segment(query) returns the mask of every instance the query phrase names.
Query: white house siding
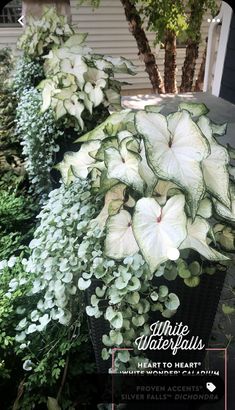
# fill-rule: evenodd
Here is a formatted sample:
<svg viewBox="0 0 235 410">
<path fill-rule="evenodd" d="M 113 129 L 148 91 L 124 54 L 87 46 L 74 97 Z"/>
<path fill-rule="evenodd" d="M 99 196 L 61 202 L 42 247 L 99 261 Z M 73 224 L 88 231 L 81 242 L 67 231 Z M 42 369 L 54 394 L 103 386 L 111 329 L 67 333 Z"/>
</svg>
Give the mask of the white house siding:
<svg viewBox="0 0 235 410">
<path fill-rule="evenodd" d="M 97 52 L 114 56 L 122 56 L 131 60 L 137 67 L 137 74 L 134 78 L 127 75 L 117 77 L 121 80 L 131 82 L 131 86 L 125 86 L 123 90 L 150 90 L 151 86 L 143 64 L 140 60 L 136 43 L 131 33 L 129 32 L 128 27 L 120 0 L 101 0 L 101 4 L 100 8 L 94 10 L 90 7 L 84 5 L 78 8 L 76 0 L 71 0 L 72 18 L 74 25 L 78 26 L 80 31 L 88 33 L 87 44 Z M 18 37 L 22 32 L 22 28 L 10 27 L 12 28 L 4 28 L 0 27 L 0 48 L 7 46 L 11 47 L 15 50 Z M 209 25 L 207 21 L 208 15 L 206 15 L 203 22 L 202 29 L 202 42 L 199 52 L 199 58 L 197 64 L 197 72 L 200 66 L 201 59 L 205 45 L 205 39 L 207 35 Z M 177 77 L 178 83 L 180 83 L 181 73 L 181 68 L 184 60 L 185 52 L 185 48 L 177 48 L 177 60 L 178 70 Z M 160 50 L 156 55 L 159 68 L 162 74 L 164 69 L 164 50 Z M 154 33 L 148 33 L 148 37 L 151 45 L 153 46 Z M 155 52 L 158 50 L 154 48 Z"/>
</svg>

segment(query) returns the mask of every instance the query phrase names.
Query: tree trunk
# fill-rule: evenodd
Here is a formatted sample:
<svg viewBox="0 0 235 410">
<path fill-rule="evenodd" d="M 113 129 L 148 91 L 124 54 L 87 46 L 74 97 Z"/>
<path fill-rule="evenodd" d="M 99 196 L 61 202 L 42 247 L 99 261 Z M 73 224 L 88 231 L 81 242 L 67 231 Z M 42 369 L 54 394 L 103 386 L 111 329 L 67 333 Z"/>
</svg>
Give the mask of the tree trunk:
<svg viewBox="0 0 235 410">
<path fill-rule="evenodd" d="M 23 0 L 22 5 L 22 14 L 24 17 L 25 22 L 27 23 L 27 17 L 32 16 L 41 18 L 40 17 L 42 16 L 44 7 L 54 7 L 56 10 L 58 14 L 67 16 L 69 21 L 71 21 L 71 17 L 70 0 L 43 0 L 39 1 L 31 0 Z"/>
<path fill-rule="evenodd" d="M 203 6 L 205 1 L 203 0 L 194 0 L 191 6 L 191 10 L 189 22 L 190 32 L 191 30 L 192 35 L 187 41 L 186 54 L 184 64 L 182 70 L 182 74 L 180 90 L 182 92 L 188 92 L 192 91 L 194 75 L 195 73 L 196 62 L 198 57 L 198 53 L 201 36 L 200 32 L 202 23 L 204 10 Z"/>
<path fill-rule="evenodd" d="M 207 42 L 203 53 L 203 55 L 201 65 L 199 71 L 198 76 L 195 83 L 194 91 L 203 91 L 203 87 L 205 71 L 206 58 L 207 50 Z"/>
<path fill-rule="evenodd" d="M 175 33 L 171 30 L 166 30 L 165 35 L 165 39 L 164 43 L 165 47 L 165 52 L 164 73 L 164 78 L 165 92 L 168 93 L 177 93 L 176 71 L 176 37 Z"/>
<path fill-rule="evenodd" d="M 162 78 L 156 62 L 156 58 L 152 52 L 145 32 L 142 26 L 142 22 L 136 7 L 132 4 L 131 0 L 120 0 L 124 8 L 126 18 L 128 22 L 130 31 L 134 37 L 136 41 L 139 51 L 139 55 L 145 63 L 146 71 L 148 75 L 154 91 L 160 93 L 164 93 L 164 86 Z"/>
</svg>

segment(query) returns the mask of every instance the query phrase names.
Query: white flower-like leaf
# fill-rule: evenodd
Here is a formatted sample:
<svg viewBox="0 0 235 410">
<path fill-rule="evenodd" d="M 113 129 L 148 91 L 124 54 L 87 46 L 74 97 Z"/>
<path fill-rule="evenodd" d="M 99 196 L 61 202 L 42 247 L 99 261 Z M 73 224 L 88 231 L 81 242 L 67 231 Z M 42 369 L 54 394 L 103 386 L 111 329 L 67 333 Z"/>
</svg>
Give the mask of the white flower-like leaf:
<svg viewBox="0 0 235 410">
<path fill-rule="evenodd" d="M 151 198 L 142 198 L 137 202 L 133 219 L 133 229 L 135 237 L 142 253 L 152 272 L 156 271 L 159 265 L 168 260 L 169 256 L 168 255 L 170 249 L 174 248 L 178 248 L 185 238 L 187 234 L 186 227 L 186 216 L 184 211 L 185 199 L 183 195 L 176 195 L 169 199 L 163 208 L 159 205 L 155 199 Z"/>
<path fill-rule="evenodd" d="M 211 153 L 207 158 L 203 160 L 202 164 L 203 174 L 207 190 L 209 192 L 224 205 L 229 208 L 231 205 L 229 193 L 229 173 L 228 171 L 229 155 L 226 149 L 219 144 L 217 142 L 213 136 L 213 132 L 210 124 L 210 120 L 206 116 L 201 116 L 198 121 L 198 125 L 210 144 L 211 149 Z"/>
<path fill-rule="evenodd" d="M 105 241 L 105 254 L 109 257 L 115 259 L 122 259 L 128 256 L 135 254 L 139 249 L 132 230 L 132 224 L 131 215 L 125 210 L 121 210 L 118 214 L 109 218 L 107 222 L 107 233 Z"/>
<path fill-rule="evenodd" d="M 193 249 L 202 255 L 207 259 L 216 261 L 223 260 L 228 260 L 229 258 L 210 247 L 207 243 L 207 235 L 210 229 L 210 225 L 206 220 L 199 216 L 197 216 L 193 222 L 190 218 L 187 224 L 187 236 L 181 245 L 179 249 Z"/>
<path fill-rule="evenodd" d="M 158 177 L 167 180 L 174 182 L 180 187 L 186 191 L 188 198 L 188 202 L 190 206 L 193 217 L 195 216 L 199 202 L 203 195 L 205 190 L 203 177 L 201 167 L 201 161 L 209 155 L 209 144 L 202 134 L 200 130 L 192 120 L 189 113 L 185 111 L 170 114 L 166 119 L 162 114 L 148 113 L 140 110 L 136 115 L 136 124 L 138 132 L 143 136 L 146 150 L 146 156 L 149 164 Z"/>
<path fill-rule="evenodd" d="M 228 220 L 230 222 L 235 222 L 235 185 L 231 183 L 230 187 L 231 205 L 231 210 L 229 209 L 216 199 L 213 199 L 213 203 L 217 214 L 218 215 L 224 219 Z"/>
<path fill-rule="evenodd" d="M 113 148 L 108 148 L 105 152 L 105 164 L 107 168 L 107 172 L 108 178 L 116 179 L 125 184 L 142 193 L 144 186 L 144 182 L 140 176 L 139 171 L 140 158 L 136 153 L 132 152 L 127 148 L 125 140 L 123 140 L 120 145 L 120 150 Z"/>
<path fill-rule="evenodd" d="M 79 101 L 77 96 L 75 95 L 74 95 L 69 99 L 71 100 L 65 100 L 64 102 L 64 106 L 68 113 L 76 118 L 82 130 L 84 127 L 84 123 L 82 117 L 81 119 L 81 115 L 84 110 L 84 105 Z"/>
<path fill-rule="evenodd" d="M 108 191 L 105 196 L 105 204 L 99 215 L 95 218 L 98 223 L 100 228 L 103 229 L 109 216 L 109 208 L 113 201 L 119 201 L 120 208 L 122 206 L 121 205 L 124 201 L 124 193 L 126 186 L 123 184 L 117 184 Z"/>
<path fill-rule="evenodd" d="M 87 178 L 89 172 L 89 168 L 97 161 L 93 158 L 88 153 L 96 151 L 100 148 L 100 141 L 91 141 L 83 144 L 78 152 L 69 152 L 64 155 L 64 160 L 59 164 L 61 173 L 62 173 L 64 169 L 64 173 L 66 177 L 70 167 L 74 175 L 79 178 L 83 179 Z"/>
</svg>

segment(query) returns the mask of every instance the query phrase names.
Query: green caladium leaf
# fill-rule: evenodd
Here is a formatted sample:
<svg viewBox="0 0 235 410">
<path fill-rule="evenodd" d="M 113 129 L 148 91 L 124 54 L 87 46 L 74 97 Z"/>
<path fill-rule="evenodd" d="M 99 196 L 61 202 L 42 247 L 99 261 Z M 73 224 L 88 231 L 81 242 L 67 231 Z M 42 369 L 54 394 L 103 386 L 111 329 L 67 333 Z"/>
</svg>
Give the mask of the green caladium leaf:
<svg viewBox="0 0 235 410">
<path fill-rule="evenodd" d="M 185 110 L 189 112 L 193 117 L 202 116 L 200 115 L 205 115 L 210 111 L 204 103 L 192 103 L 183 102 L 179 104 L 179 110 Z"/>
<path fill-rule="evenodd" d="M 201 116 L 198 121 L 198 125 L 210 144 L 211 150 L 210 154 L 207 158 L 203 160 L 202 164 L 203 174 L 207 190 L 213 196 L 217 199 L 223 204 L 230 209 L 231 203 L 229 193 L 229 174 L 228 170 L 229 156 L 227 150 L 219 144 L 217 142 L 214 138 L 212 132 L 210 121 L 207 117 Z"/>
<path fill-rule="evenodd" d="M 207 235 L 210 229 L 210 225 L 206 220 L 199 216 L 197 216 L 193 222 L 190 218 L 188 221 L 187 228 L 187 236 L 181 245 L 179 249 L 193 249 L 202 255 L 206 258 L 210 260 L 220 261 L 221 260 L 228 260 L 229 258 L 212 248 L 207 244 Z"/>
<path fill-rule="evenodd" d="M 143 137 L 146 150 L 147 161 L 156 175 L 160 178 L 166 180 L 170 180 L 186 191 L 193 218 L 195 217 L 199 201 L 203 197 L 205 189 L 201 166 L 201 161 L 209 155 L 209 149 L 207 141 L 203 136 L 196 124 L 192 120 L 189 113 L 185 111 L 170 114 L 166 119 L 162 114 L 148 113 L 139 111 L 136 115 L 136 126 L 138 131 Z"/>
<path fill-rule="evenodd" d="M 169 199 L 163 208 L 158 203 L 154 198 L 141 198 L 136 204 L 133 220 L 133 231 L 138 244 L 143 255 L 150 268 L 152 273 L 157 270 L 158 266 L 169 259 L 169 254 L 173 249 L 178 248 L 185 238 L 187 234 L 186 227 L 186 216 L 184 211 L 185 199 L 183 195 L 176 195 Z"/>
<path fill-rule="evenodd" d="M 105 152 L 105 164 L 107 168 L 107 176 L 112 179 L 116 179 L 131 187 L 142 194 L 144 187 L 144 183 L 142 179 L 139 174 L 139 169 L 140 157 L 136 154 L 127 149 L 126 140 L 125 138 L 120 144 L 120 149 L 112 148 L 108 148 Z"/>
<path fill-rule="evenodd" d="M 115 259 L 122 259 L 130 255 L 137 253 L 139 249 L 132 230 L 132 221 L 131 216 L 126 210 L 121 210 L 118 214 L 109 218 L 106 225 L 107 227 L 107 233 L 105 241 L 105 254 L 109 257 Z"/>
</svg>

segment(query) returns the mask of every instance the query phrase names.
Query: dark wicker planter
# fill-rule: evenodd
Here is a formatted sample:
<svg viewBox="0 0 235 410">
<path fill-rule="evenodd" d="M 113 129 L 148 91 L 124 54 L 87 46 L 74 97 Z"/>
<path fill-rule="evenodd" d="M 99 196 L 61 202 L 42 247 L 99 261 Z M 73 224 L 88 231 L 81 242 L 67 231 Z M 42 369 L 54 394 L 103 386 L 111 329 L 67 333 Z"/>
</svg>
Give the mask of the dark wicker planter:
<svg viewBox="0 0 235 410">
<path fill-rule="evenodd" d="M 202 274 L 200 284 L 195 288 L 190 288 L 184 285 L 183 280 L 179 278 L 173 281 L 168 281 L 161 278 L 161 284 L 167 284 L 171 292 L 175 292 L 179 297 L 181 304 L 176 314 L 170 319 L 172 324 L 178 322 L 182 322 L 189 327 L 190 335 L 199 336 L 207 347 L 212 328 L 219 301 L 226 273 L 220 271 L 211 276 L 206 274 Z M 107 334 L 110 330 L 108 322 L 102 317 L 101 319 L 89 318 L 89 322 L 90 332 L 95 354 L 97 369 L 97 373 L 107 373 L 111 365 L 111 360 L 104 361 L 101 356 L 101 351 L 103 347 L 102 340 L 103 334 Z M 205 354 L 204 350 L 200 351 L 182 351 L 172 358 L 172 354 L 167 351 L 153 351 L 148 354 L 148 357 L 155 361 L 162 360 L 172 361 L 172 359 L 178 361 L 198 361 L 202 362 Z M 151 313 L 151 323 L 165 319 L 157 312 Z M 87 294 L 88 298 L 94 291 L 96 286 L 100 285 L 100 281 L 95 281 Z"/>
</svg>

